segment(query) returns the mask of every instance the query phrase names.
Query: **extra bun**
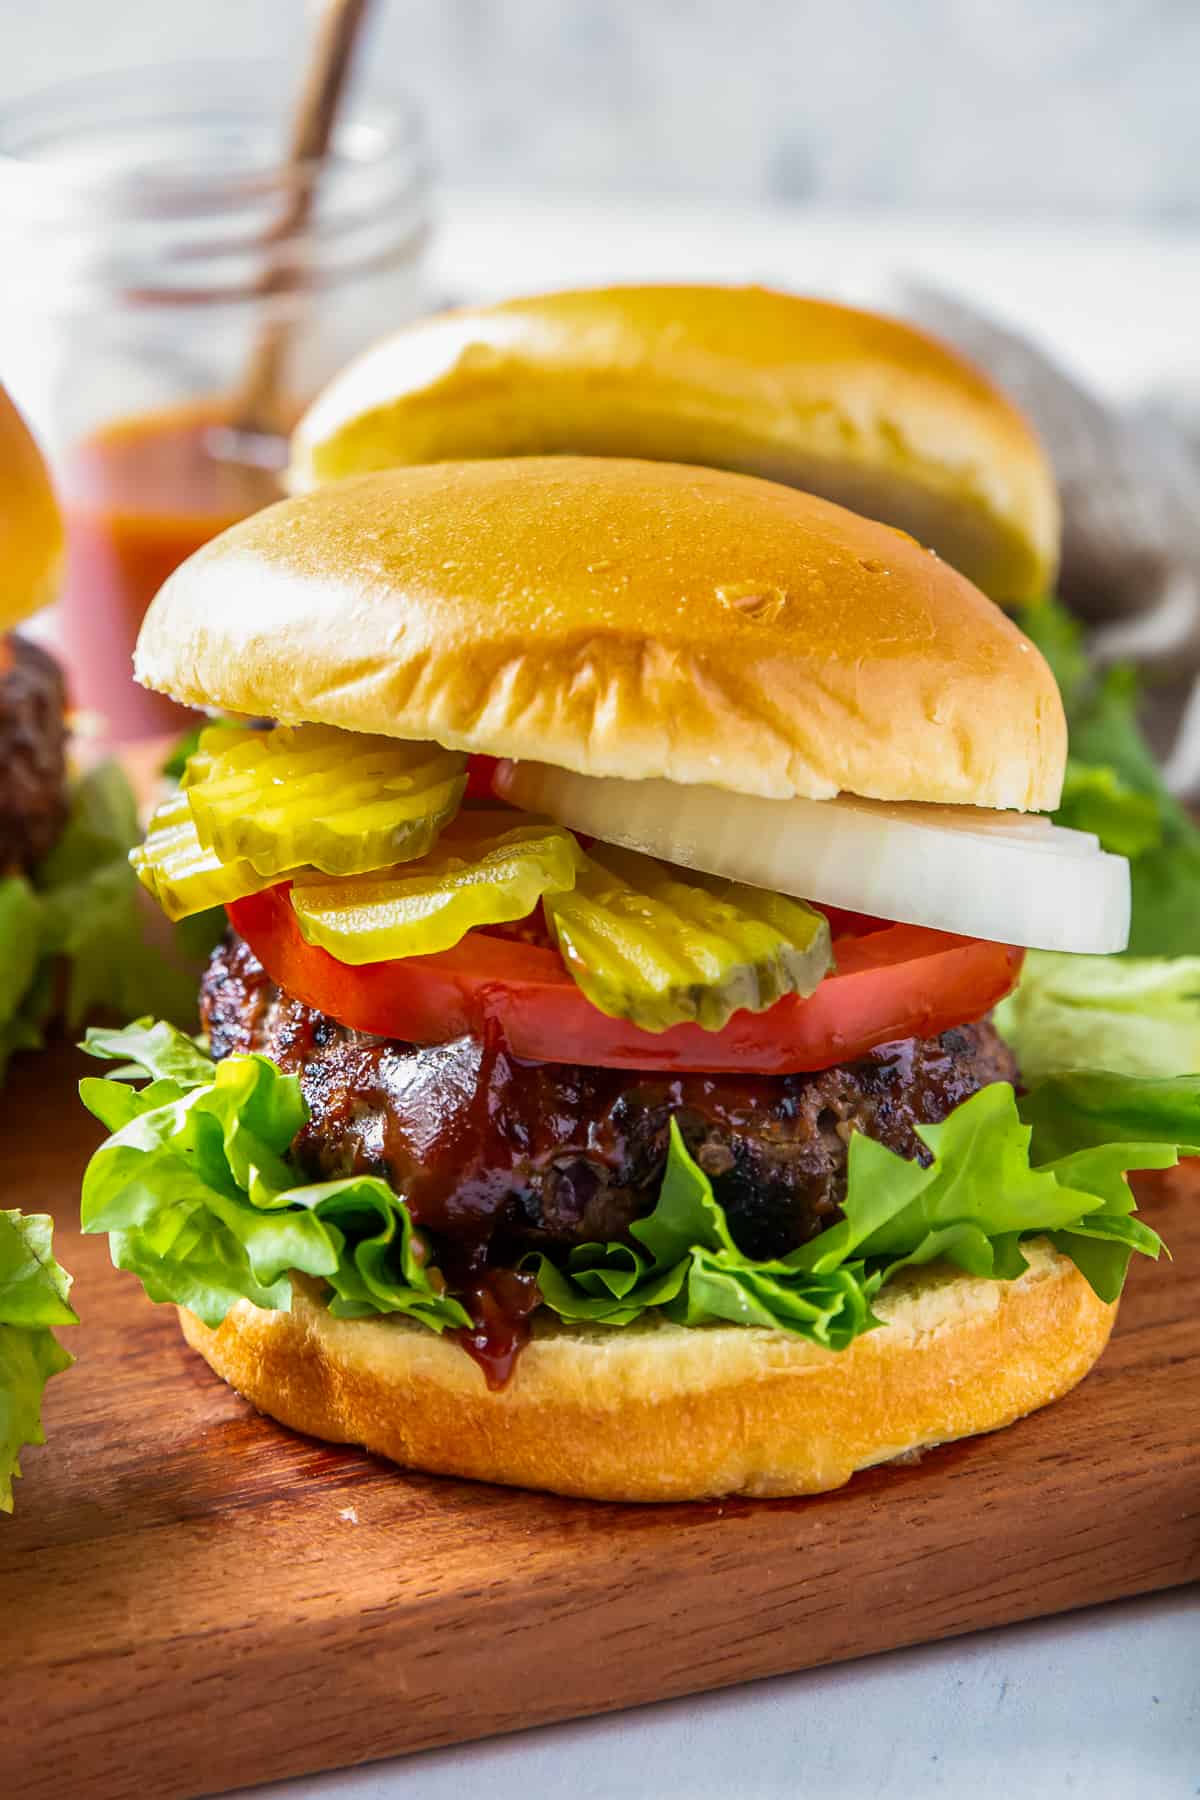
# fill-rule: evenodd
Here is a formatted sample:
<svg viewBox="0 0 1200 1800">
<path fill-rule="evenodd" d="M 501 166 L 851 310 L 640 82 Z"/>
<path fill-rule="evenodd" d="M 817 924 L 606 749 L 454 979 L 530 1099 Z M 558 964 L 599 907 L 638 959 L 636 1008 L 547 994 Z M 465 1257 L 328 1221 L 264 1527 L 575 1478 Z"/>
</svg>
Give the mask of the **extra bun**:
<svg viewBox="0 0 1200 1800">
<path fill-rule="evenodd" d="M 367 470 L 460 458 L 562 452 L 651 458 L 729 468 L 784 481 L 911 532 L 1000 601 L 1030 599 L 1051 589 L 1058 560 L 1059 514 L 1052 469 L 1031 425 L 985 375 L 956 351 L 906 324 L 852 308 L 759 288 L 672 286 L 622 288 L 554 294 L 450 313 L 412 326 L 366 352 L 332 383 L 301 423 L 293 441 L 292 484 L 297 489 Z"/>
<path fill-rule="evenodd" d="M 1045 810 L 1057 805 L 1067 745 L 1061 701 L 1049 667 L 1014 625 L 964 578 L 904 535 L 788 487 L 710 469 L 608 459 L 555 457 L 440 464 L 360 477 L 260 511 L 204 548 L 170 578 L 148 611 L 134 660 L 137 679 L 186 703 L 343 727 L 557 765 L 580 773 L 703 783 L 770 797 L 829 798 L 841 790 L 873 798 Z"/>
<path fill-rule="evenodd" d="M 843 1485 L 856 1470 L 938 1443 L 1002 1427 L 1064 1394 L 1087 1374 L 1106 1344 L 1117 1309 L 1099 1300 L 1073 1264 L 1040 1239 L 1025 1247 L 1030 1267 L 1017 1281 L 997 1282 L 928 1270 L 903 1276 L 883 1291 L 876 1308 L 887 1323 L 835 1354 L 777 1332 L 741 1327 L 549 1327 L 535 1332 L 507 1389 L 490 1393 L 478 1367 L 458 1345 L 399 1319 L 335 1320 L 300 1277 L 291 1313 L 262 1311 L 242 1300 L 215 1332 L 182 1311 L 183 1334 L 218 1373 L 261 1410 L 300 1431 L 332 1441 L 358 1444 L 411 1468 L 607 1500 L 676 1501 L 729 1495 L 788 1496 L 821 1491 Z"/>
<path fill-rule="evenodd" d="M 45 464 L 29 431 L 4 390 L 0 387 L 0 630 L 6 630 L 54 599 L 64 548 L 63 526 Z"/>
</svg>

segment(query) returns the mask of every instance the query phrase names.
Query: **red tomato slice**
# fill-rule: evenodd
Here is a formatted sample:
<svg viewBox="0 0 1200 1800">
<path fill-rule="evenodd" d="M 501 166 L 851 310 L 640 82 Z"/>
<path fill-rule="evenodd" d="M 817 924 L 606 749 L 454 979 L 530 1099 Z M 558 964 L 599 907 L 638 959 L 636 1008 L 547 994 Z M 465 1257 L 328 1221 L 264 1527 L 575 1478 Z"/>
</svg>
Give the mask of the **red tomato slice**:
<svg viewBox="0 0 1200 1800">
<path fill-rule="evenodd" d="M 506 804 L 499 801 L 493 790 L 493 778 L 500 759 L 480 753 L 472 753 L 468 758 L 468 776 L 464 799 L 488 800 L 493 806 Z"/>
<path fill-rule="evenodd" d="M 835 919 L 837 968 L 808 1000 L 789 996 L 762 1013 L 738 1012 L 719 1033 L 684 1024 L 657 1035 L 598 1012 L 575 986 L 555 950 L 476 930 L 446 952 L 354 967 L 304 942 L 284 884 L 228 905 L 228 917 L 274 981 L 295 998 L 352 1028 L 409 1042 L 434 1043 L 497 1028 L 514 1054 L 533 1061 L 653 1070 L 734 1071 L 774 1074 L 817 1070 L 854 1059 L 879 1044 L 913 1036 L 928 1037 L 981 1016 L 1014 987 L 1024 955 L 1020 949 L 918 927 L 887 924 L 855 934 Z"/>
</svg>

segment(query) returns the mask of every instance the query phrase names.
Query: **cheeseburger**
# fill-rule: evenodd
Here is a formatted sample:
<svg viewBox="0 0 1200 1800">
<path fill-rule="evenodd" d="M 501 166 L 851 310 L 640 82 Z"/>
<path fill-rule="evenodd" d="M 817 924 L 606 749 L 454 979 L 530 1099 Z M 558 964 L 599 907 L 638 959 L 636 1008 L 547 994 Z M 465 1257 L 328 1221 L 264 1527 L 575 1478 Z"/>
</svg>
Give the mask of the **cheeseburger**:
<svg viewBox="0 0 1200 1800">
<path fill-rule="evenodd" d="M 1130 1254 L 1158 1252 L 1122 1172 L 1174 1162 L 1177 1146 L 1128 1127 L 1127 1084 L 1077 1075 L 1028 1092 L 989 1015 L 1016 982 L 1026 945 L 1095 953 L 1120 949 L 1129 923 L 1127 864 L 1041 816 L 1057 804 L 1066 750 L 1062 704 L 1046 663 L 1013 623 L 965 577 L 903 532 L 761 477 L 670 462 L 562 455 L 440 462 L 363 474 L 297 495 L 236 526 L 176 571 L 150 608 L 136 652 L 137 679 L 183 703 L 273 723 L 211 726 L 134 857 L 140 876 L 173 918 L 223 904 L 230 926 L 202 981 L 200 1041 L 147 1019 L 89 1041 L 127 1079 L 86 1081 L 83 1096 L 112 1133 L 86 1173 L 82 1217 L 155 1299 L 177 1303 L 188 1343 L 258 1408 L 300 1431 L 370 1449 L 415 1468 L 618 1500 L 801 1494 L 837 1486 L 862 1467 L 1011 1422 L 1074 1387 L 1105 1347 Z"/>
</svg>

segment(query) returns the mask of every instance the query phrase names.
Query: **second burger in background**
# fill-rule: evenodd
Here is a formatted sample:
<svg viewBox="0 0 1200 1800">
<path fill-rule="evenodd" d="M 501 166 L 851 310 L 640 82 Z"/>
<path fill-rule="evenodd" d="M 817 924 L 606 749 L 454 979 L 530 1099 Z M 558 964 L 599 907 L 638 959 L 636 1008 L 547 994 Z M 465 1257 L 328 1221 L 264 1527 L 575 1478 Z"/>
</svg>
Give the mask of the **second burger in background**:
<svg viewBox="0 0 1200 1800">
<path fill-rule="evenodd" d="M 292 438 L 291 490 L 388 467 L 469 458 L 567 453 L 661 459 L 762 475 L 831 500 L 911 533 L 1002 604 L 1032 601 L 1052 590 L 1058 561 L 1059 507 L 1050 461 L 1030 423 L 988 376 L 961 353 L 907 323 L 834 302 L 763 287 L 677 285 L 615 287 L 535 295 L 484 306 L 457 308 L 408 326 L 357 357 L 313 404 Z"/>
</svg>

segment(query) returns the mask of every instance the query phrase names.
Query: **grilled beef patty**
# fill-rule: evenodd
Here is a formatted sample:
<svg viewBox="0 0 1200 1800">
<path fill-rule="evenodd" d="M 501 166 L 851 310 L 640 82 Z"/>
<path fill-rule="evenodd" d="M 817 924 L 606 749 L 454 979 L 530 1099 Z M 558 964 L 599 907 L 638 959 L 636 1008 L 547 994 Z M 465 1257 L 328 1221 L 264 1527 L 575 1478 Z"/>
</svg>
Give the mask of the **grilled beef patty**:
<svg viewBox="0 0 1200 1800">
<path fill-rule="evenodd" d="M 247 945 L 230 932 L 214 952 L 202 985 L 201 1008 L 215 1057 L 256 1049 L 299 1078 L 312 1115 L 293 1146 L 293 1159 L 310 1178 L 333 1178 L 356 1172 L 380 1175 L 405 1197 L 416 1221 L 433 1234 L 441 1261 L 459 1277 L 513 1260 L 524 1250 L 620 1238 L 655 1203 L 667 1153 L 669 1120 L 675 1115 L 690 1152 L 710 1177 L 740 1248 L 757 1258 L 784 1254 L 836 1221 L 845 1190 L 848 1140 L 857 1128 L 906 1157 L 929 1159 L 914 1126 L 940 1120 L 982 1085 L 1016 1078 L 1015 1061 L 989 1021 L 962 1026 L 929 1040 L 910 1039 L 882 1046 L 860 1061 L 817 1073 L 778 1077 L 650 1073 L 519 1062 L 499 1043 L 466 1038 L 421 1048 L 352 1031 L 286 995 L 271 981 Z"/>
<path fill-rule="evenodd" d="M 62 675 L 54 659 L 38 646 L 15 635 L 0 639 L 0 875 L 31 871 L 52 850 L 66 819 L 66 731 L 64 721 L 65 693 Z"/>
</svg>

